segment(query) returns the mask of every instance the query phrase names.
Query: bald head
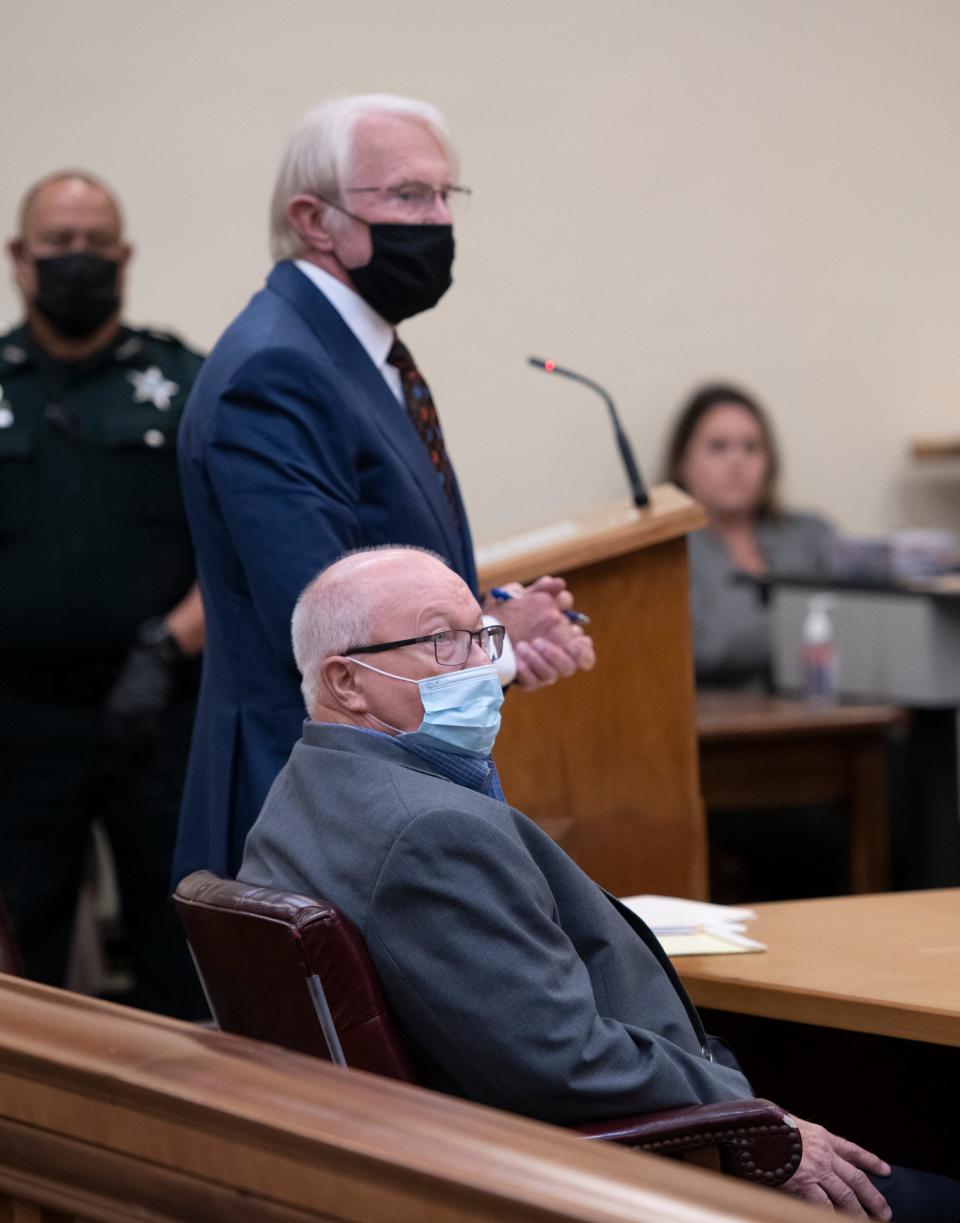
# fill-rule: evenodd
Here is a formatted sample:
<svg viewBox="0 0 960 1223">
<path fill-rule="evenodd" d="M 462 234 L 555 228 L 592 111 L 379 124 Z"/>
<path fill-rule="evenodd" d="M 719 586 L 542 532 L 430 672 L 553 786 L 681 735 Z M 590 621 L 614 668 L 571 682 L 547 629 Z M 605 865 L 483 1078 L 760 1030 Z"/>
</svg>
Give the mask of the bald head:
<svg viewBox="0 0 960 1223">
<path fill-rule="evenodd" d="M 446 592 L 467 589 L 462 580 L 435 554 L 419 548 L 377 548 L 352 553 L 324 570 L 304 594 L 312 591 L 315 599 L 326 602 L 353 603 L 363 612 L 367 632 L 379 628 L 379 621 L 385 618 L 392 624 L 397 618 L 415 609 L 437 589 Z"/>
<path fill-rule="evenodd" d="M 352 647 L 401 640 L 453 627 L 474 629 L 480 622 L 480 609 L 465 582 L 434 554 L 414 548 L 382 548 L 353 553 L 330 566 L 303 590 L 295 608 L 292 624 L 294 656 L 303 677 L 302 689 L 307 710 L 313 717 L 319 705 L 327 707 L 330 696 L 322 675 L 325 659 L 346 655 Z M 413 647 L 404 657 L 375 656 L 369 660 L 387 669 L 413 667 L 421 660 Z"/>
<path fill-rule="evenodd" d="M 105 222 L 115 233 L 117 238 L 121 238 L 123 225 L 121 210 L 116 196 L 107 185 L 86 171 L 67 169 L 47 175 L 31 186 L 22 198 L 19 210 L 19 236 L 23 240 L 39 218 L 41 222 L 50 209 L 57 210 L 63 207 L 96 211 L 99 219 Z"/>
</svg>

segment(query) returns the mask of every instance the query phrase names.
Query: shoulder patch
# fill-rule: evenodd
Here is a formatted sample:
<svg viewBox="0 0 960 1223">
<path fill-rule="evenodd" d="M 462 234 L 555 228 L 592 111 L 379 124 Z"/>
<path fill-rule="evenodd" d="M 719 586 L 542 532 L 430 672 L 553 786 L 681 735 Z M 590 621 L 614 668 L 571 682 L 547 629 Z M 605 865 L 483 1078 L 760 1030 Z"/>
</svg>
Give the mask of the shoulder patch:
<svg viewBox="0 0 960 1223">
<path fill-rule="evenodd" d="M 25 325 L 21 324 L 13 327 L 4 327 L 0 336 L 0 372 L 12 372 L 31 363 L 31 355 L 26 345 L 27 331 Z"/>
<path fill-rule="evenodd" d="M 146 328 L 130 328 L 132 334 L 139 338 L 153 360 L 160 359 L 161 355 L 157 350 L 158 346 L 166 351 L 184 354 L 199 361 L 204 359 L 203 354 L 193 348 L 174 332 L 151 327 Z"/>
<path fill-rule="evenodd" d="M 146 334 L 151 338 L 163 342 L 171 342 L 181 344 L 183 343 L 175 333 L 155 328 L 146 328 Z"/>
<path fill-rule="evenodd" d="M 19 345 L 12 343 L 8 343 L 0 345 L 0 362 L 8 366 L 18 366 L 26 363 L 28 356 L 27 351 Z"/>
<path fill-rule="evenodd" d="M 118 346 L 114 353 L 114 359 L 120 362 L 125 361 L 135 356 L 141 352 L 144 346 L 143 341 L 138 335 L 131 335 Z"/>
</svg>

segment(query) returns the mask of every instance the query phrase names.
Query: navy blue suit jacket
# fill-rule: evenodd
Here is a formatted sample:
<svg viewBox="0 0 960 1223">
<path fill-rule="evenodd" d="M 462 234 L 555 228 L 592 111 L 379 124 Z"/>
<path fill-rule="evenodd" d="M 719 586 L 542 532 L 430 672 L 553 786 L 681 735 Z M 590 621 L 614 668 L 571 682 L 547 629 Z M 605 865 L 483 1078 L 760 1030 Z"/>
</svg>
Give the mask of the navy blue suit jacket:
<svg viewBox="0 0 960 1223">
<path fill-rule="evenodd" d="M 292 263 L 282 262 L 217 343 L 195 383 L 178 432 L 182 486 L 195 548 L 208 629 L 203 678 L 183 803 L 174 877 L 202 867 L 232 875 L 240 865 L 244 841 L 273 781 L 300 736 L 305 715 L 290 640 L 290 618 L 298 595 L 319 570 L 353 547 L 391 543 L 417 545 L 436 551 L 476 590 L 476 572 L 465 512 L 457 490 L 457 518 L 420 438 L 363 347 L 324 296 Z"/>
</svg>

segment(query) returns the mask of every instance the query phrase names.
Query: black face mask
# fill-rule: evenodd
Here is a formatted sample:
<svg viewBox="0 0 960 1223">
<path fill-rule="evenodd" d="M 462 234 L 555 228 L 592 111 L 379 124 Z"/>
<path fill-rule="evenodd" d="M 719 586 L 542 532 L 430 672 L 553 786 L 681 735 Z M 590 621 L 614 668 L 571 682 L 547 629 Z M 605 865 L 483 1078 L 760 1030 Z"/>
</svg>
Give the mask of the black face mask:
<svg viewBox="0 0 960 1223">
<path fill-rule="evenodd" d="M 352 283 L 362 298 L 385 320 L 394 324 L 433 307 L 452 284 L 452 267 L 455 249 L 452 224 L 369 223 L 373 253 L 368 265 L 348 269 Z"/>
<path fill-rule="evenodd" d="M 119 262 L 87 253 L 77 253 L 36 259 L 37 291 L 34 305 L 61 334 L 75 338 L 82 338 L 92 334 L 118 310 L 120 303 L 118 289 Z"/>
</svg>

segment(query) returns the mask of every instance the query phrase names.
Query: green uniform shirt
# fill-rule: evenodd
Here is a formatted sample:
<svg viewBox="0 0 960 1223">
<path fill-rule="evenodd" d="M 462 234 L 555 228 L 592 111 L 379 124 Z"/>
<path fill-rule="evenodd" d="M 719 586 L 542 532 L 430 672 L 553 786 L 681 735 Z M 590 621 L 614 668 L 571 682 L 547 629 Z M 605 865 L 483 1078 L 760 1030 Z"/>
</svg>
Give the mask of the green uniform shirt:
<svg viewBox="0 0 960 1223">
<path fill-rule="evenodd" d="M 11 695 L 81 704 L 103 699 L 142 620 L 170 611 L 194 581 L 194 562 L 179 486 L 175 435 L 186 398 L 203 359 L 171 335 L 123 327 L 110 345 L 87 361 L 70 365 L 50 360 L 22 327 L 0 337 L 0 689 Z"/>
</svg>

